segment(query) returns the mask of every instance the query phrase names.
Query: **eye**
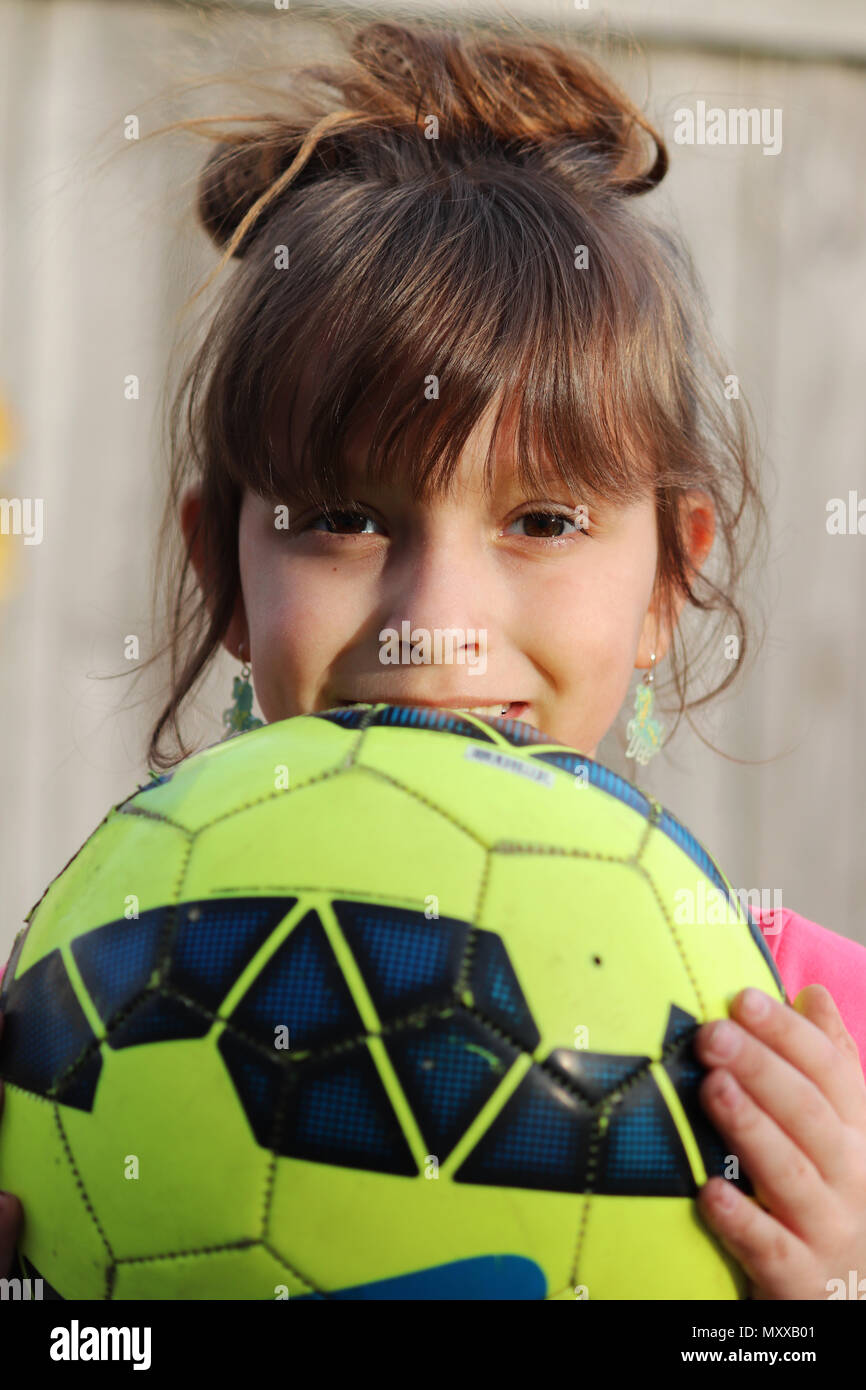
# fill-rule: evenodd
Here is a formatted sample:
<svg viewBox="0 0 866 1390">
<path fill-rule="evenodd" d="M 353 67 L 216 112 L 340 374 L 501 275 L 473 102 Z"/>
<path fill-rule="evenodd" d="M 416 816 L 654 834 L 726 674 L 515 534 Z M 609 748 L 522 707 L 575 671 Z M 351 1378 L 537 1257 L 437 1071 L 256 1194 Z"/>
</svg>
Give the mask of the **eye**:
<svg viewBox="0 0 866 1390">
<path fill-rule="evenodd" d="M 586 533 L 586 521 L 583 517 L 583 524 L 577 524 L 574 512 L 570 513 L 551 510 L 536 509 L 522 514 L 509 525 L 514 526 L 527 522 L 530 528 L 528 538 L 550 541 L 560 541 L 571 540 L 574 535 Z M 538 534 L 550 531 L 552 526 L 562 528 L 552 534 Z M 564 527 L 570 527 L 571 531 L 565 532 Z M 577 513 L 579 520 L 583 513 Z"/>
<path fill-rule="evenodd" d="M 339 510 L 334 510 L 329 513 L 320 513 L 313 517 L 306 529 L 323 531 L 327 534 L 337 535 L 346 533 L 342 530 L 344 526 L 350 535 L 375 534 L 366 529 L 366 523 L 379 524 L 371 515 L 358 508 L 350 508 Z"/>
</svg>

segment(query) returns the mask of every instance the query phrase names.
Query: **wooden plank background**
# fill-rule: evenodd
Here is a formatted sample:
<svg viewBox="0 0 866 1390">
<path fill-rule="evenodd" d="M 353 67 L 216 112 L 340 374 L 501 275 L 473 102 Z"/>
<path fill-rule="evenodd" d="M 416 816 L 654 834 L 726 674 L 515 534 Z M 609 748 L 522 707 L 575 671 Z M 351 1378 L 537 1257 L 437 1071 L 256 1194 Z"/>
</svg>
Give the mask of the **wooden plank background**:
<svg viewBox="0 0 866 1390">
<path fill-rule="evenodd" d="M 570 5 L 540 2 L 505 8 L 559 34 L 603 18 L 641 40 L 641 53 L 610 65 L 671 139 L 672 173 L 653 199 L 688 239 L 714 310 L 716 330 L 761 424 L 773 540 L 753 577 L 754 602 L 767 612 L 767 641 L 736 693 L 695 716 L 699 732 L 731 756 L 719 757 L 683 722 L 673 744 L 637 778 L 693 829 L 738 887 L 780 891 L 784 905 L 866 944 L 864 596 L 866 537 L 827 535 L 826 503 L 855 489 L 866 498 L 866 146 L 866 34 L 861 3 L 622 4 L 585 16 Z M 112 805 L 146 778 L 141 752 L 166 673 L 133 691 L 129 680 L 100 679 L 125 668 L 123 639 L 136 632 L 147 654 L 151 564 L 166 467 L 161 451 L 160 396 L 177 310 L 213 260 L 188 204 L 203 147 L 166 140 L 99 164 L 121 145 L 123 116 L 137 111 L 146 130 L 152 98 L 189 72 L 222 70 L 247 52 L 278 52 L 280 16 L 262 0 L 192 20 L 181 6 L 90 0 L 0 0 L 0 391 L 21 427 L 20 443 L 0 471 L 0 495 L 44 498 L 45 538 L 39 547 L 0 536 L 12 575 L 0 603 L 0 956 L 4 957 L 26 911 Z M 672 144 L 673 112 L 702 98 L 717 105 L 783 108 L 784 150 L 774 158 L 753 147 L 683 147 Z M 237 666 L 222 653 L 198 700 L 190 729 L 202 745 L 215 740 Z M 154 108 L 153 123 L 222 105 L 213 90 Z M 635 777 L 622 752 L 627 707 L 599 751 L 604 762 Z M 142 382 L 139 402 L 124 400 L 122 379 L 134 371 Z M 439 6 L 454 21 L 471 14 L 466 4 Z M 317 30 L 313 13 L 293 34 Z"/>
</svg>

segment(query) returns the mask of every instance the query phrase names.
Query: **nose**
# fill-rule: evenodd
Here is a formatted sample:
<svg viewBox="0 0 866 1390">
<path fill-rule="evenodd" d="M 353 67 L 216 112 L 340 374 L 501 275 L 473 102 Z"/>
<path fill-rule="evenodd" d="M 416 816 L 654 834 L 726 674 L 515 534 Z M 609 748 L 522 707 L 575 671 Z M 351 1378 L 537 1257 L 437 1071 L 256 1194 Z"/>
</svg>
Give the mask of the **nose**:
<svg viewBox="0 0 866 1390">
<path fill-rule="evenodd" d="M 394 557 L 393 566 L 387 567 L 379 633 L 386 629 L 399 635 L 402 661 L 410 661 L 412 647 L 424 637 L 435 642 L 437 633 L 451 633 L 450 641 L 441 650 L 453 652 L 456 661 L 472 661 L 486 651 L 491 615 L 495 610 L 495 578 L 485 563 L 482 546 L 459 529 L 444 539 L 441 531 L 417 535 L 407 542 L 405 550 Z"/>
</svg>

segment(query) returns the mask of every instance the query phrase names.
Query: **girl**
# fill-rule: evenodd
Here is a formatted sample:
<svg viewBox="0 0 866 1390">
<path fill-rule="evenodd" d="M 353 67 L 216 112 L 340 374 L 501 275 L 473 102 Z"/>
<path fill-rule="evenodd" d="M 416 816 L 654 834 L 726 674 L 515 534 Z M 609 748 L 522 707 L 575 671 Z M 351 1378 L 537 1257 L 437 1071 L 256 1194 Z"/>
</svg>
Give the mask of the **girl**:
<svg viewBox="0 0 866 1390">
<path fill-rule="evenodd" d="M 664 178 L 668 158 L 660 134 L 592 62 L 564 46 L 375 23 L 355 32 L 346 63 L 297 73 L 290 108 L 223 132 L 201 175 L 198 206 L 204 228 L 238 266 L 172 408 L 173 474 L 163 538 L 179 516 L 184 540 L 174 591 L 171 695 L 151 734 L 149 762 L 164 769 L 185 756 L 178 711 L 221 645 L 255 670 L 255 694 L 267 722 L 352 701 L 386 701 L 504 711 L 591 755 L 619 713 L 634 667 L 652 669 L 670 652 L 681 714 L 687 707 L 687 669 L 675 646 L 685 603 L 746 637 L 735 595 L 748 552 L 745 523 L 765 521 L 741 402 L 723 402 L 724 370 L 707 332 L 700 291 L 686 251 L 634 201 Z M 769 939 L 794 1009 L 748 989 L 732 1003 L 733 1020 L 703 1025 L 695 1046 L 708 1071 L 701 1094 L 708 1113 L 752 1176 L 758 1202 L 715 1177 L 700 1192 L 701 1214 L 748 1274 L 754 1298 L 826 1298 L 830 1280 L 866 1269 L 866 949 L 788 911 Z M 410 628 L 464 634 L 455 669 L 380 661 L 381 634 Z M 3 1224 L 9 1246 L 18 1204 L 8 1199 Z M 185 618 L 190 565 L 200 584 Z M 483 679 L 464 674 L 484 654 Z M 701 573 L 713 547 L 716 578 Z M 180 123 L 215 135 L 211 122 Z M 710 695 L 734 680 L 734 666 Z"/>
</svg>

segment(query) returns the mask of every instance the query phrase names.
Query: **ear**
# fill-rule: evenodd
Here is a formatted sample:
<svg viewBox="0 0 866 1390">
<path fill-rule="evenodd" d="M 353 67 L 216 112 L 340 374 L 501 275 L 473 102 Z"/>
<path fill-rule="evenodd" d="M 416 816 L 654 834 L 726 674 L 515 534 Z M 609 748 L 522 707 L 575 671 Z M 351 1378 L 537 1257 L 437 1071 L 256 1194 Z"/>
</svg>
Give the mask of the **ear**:
<svg viewBox="0 0 866 1390">
<path fill-rule="evenodd" d="M 186 545 L 209 611 L 213 611 L 210 599 L 209 569 L 205 535 L 198 527 L 202 503 L 200 483 L 188 487 L 182 497 L 180 505 L 180 522 Z M 248 626 L 242 592 L 240 586 L 232 616 L 221 643 L 233 657 L 240 660 L 248 660 L 250 654 Z"/>
<path fill-rule="evenodd" d="M 700 571 L 712 547 L 715 531 L 715 507 L 709 494 L 693 488 L 680 496 L 680 522 L 688 566 L 695 572 Z M 673 638 L 673 634 L 687 596 L 679 589 L 672 597 L 673 619 L 665 621 L 660 613 L 656 594 L 646 613 L 641 631 L 635 666 L 641 669 L 650 669 L 652 652 L 656 657 L 656 668 L 667 653 Z"/>
</svg>

